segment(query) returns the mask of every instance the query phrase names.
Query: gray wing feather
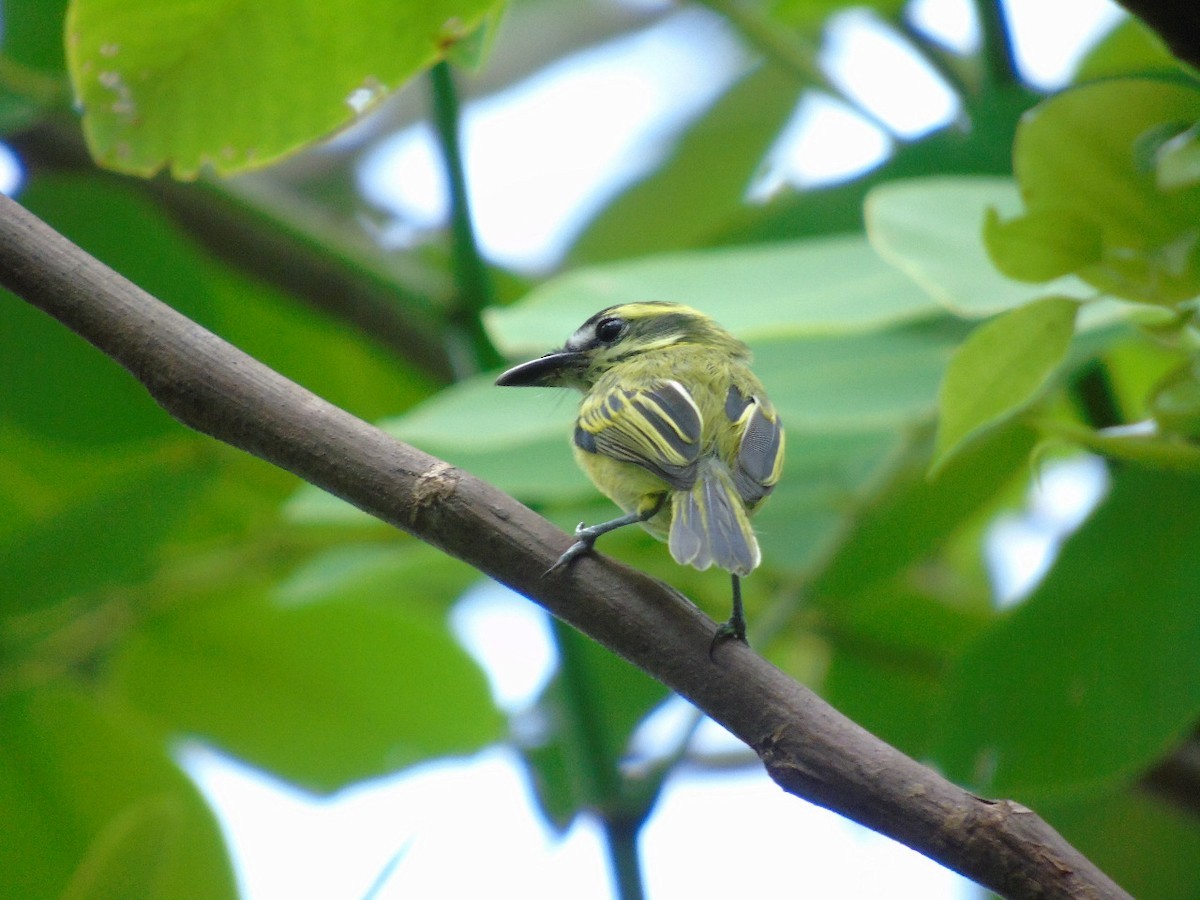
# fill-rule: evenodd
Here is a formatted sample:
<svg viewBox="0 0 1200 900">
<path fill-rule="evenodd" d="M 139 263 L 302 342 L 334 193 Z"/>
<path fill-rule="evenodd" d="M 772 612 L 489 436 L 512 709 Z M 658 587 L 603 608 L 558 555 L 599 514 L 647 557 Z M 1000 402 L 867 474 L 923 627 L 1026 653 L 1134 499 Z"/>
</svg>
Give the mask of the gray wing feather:
<svg viewBox="0 0 1200 900">
<path fill-rule="evenodd" d="M 778 477 L 778 470 L 783 443 L 783 428 L 778 416 L 769 411 L 754 397 L 739 410 L 739 418 L 747 418 L 737 453 L 733 476 L 738 492 L 746 503 L 752 505 L 761 501 L 773 490 Z M 728 412 L 731 408 L 731 404 L 728 400 L 726 406 Z"/>
<path fill-rule="evenodd" d="M 703 570 L 714 564 L 738 575 L 747 575 L 758 565 L 760 554 L 756 539 L 725 472 L 714 467 L 708 467 L 691 490 L 672 495 L 672 521 L 668 547 L 675 561 Z"/>
</svg>

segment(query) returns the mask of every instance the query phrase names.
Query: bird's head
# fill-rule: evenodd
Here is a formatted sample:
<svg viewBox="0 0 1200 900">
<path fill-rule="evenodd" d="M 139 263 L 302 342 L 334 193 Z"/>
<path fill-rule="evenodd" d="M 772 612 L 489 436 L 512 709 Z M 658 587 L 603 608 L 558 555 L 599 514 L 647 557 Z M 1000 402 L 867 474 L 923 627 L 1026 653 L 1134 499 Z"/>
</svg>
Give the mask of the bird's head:
<svg viewBox="0 0 1200 900">
<path fill-rule="evenodd" d="M 636 302 L 609 307 L 593 315 L 570 336 L 563 348 L 509 369 L 495 383 L 502 386 L 541 386 L 572 387 L 587 391 L 602 374 L 614 366 L 634 357 L 691 344 L 718 350 L 738 359 L 748 359 L 749 353 L 746 346 L 705 315 L 687 306 L 666 302 Z"/>
</svg>

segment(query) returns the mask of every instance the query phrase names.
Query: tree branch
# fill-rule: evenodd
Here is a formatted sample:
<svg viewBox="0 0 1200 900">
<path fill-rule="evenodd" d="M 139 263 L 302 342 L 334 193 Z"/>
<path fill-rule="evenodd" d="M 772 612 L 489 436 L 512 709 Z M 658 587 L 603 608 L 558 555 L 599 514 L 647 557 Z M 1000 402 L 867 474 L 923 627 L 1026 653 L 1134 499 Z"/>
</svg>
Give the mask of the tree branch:
<svg viewBox="0 0 1200 900">
<path fill-rule="evenodd" d="M 525 595 L 680 693 L 754 749 L 780 787 L 902 842 L 1002 895 L 1018 898 L 1115 898 L 1128 896 L 1032 812 L 1012 802 L 976 798 L 866 732 L 743 645 L 726 643 L 712 662 L 707 655 L 715 623 L 673 591 L 641 573 L 599 556 L 582 557 L 569 572 L 546 579 L 543 574 L 572 539 L 516 501 L 467 473 L 400 442 L 289 381 L 161 303 L 81 250 L 8 198 L 0 197 L 0 283 L 84 337 L 127 369 L 182 423 L 288 470 L 458 558 Z"/>
</svg>

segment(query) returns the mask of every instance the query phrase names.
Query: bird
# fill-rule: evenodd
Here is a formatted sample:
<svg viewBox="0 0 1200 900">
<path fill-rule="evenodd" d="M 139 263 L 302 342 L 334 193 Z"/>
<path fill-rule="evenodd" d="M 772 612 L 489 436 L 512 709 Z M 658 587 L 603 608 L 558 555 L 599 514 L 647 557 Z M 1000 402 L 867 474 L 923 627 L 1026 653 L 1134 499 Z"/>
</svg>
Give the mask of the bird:
<svg viewBox="0 0 1200 900">
<path fill-rule="evenodd" d="M 731 618 L 717 629 L 709 649 L 710 657 L 721 642 L 732 638 L 746 644 L 746 623 L 740 581 L 759 565 L 762 556 L 750 519 L 776 487 L 783 467 L 785 441 L 782 421 L 750 367 L 750 349 L 707 315 L 680 303 L 646 301 L 611 306 L 591 316 L 569 337 L 563 347 L 509 369 L 497 378 L 496 385 L 576 388 L 583 393 L 571 438 L 575 459 L 594 485 L 624 511 L 618 518 L 588 526 L 581 522 L 575 531 L 576 541 L 545 574 L 554 574 L 591 549 L 600 535 L 637 523 L 666 543 L 675 562 L 704 570 L 715 565 L 731 574 L 732 606 Z"/>
</svg>

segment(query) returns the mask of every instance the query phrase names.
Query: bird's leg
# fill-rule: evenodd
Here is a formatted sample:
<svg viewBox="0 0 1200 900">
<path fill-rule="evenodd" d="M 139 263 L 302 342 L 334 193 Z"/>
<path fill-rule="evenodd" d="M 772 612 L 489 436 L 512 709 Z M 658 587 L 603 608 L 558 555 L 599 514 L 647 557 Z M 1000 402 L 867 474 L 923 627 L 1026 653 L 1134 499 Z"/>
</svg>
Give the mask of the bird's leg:
<svg viewBox="0 0 1200 900">
<path fill-rule="evenodd" d="M 566 550 L 544 575 L 550 575 L 563 569 L 579 556 L 591 550 L 598 537 L 609 532 L 625 526 L 647 521 L 659 512 L 665 504 L 667 497 L 665 493 L 653 499 L 653 502 L 633 512 L 609 521 L 590 526 L 580 523 L 575 530 L 577 541 Z"/>
<path fill-rule="evenodd" d="M 740 577 L 736 574 L 732 574 L 732 611 L 730 619 L 718 627 L 710 645 L 709 655 L 711 659 L 718 645 L 731 638 L 746 643 L 746 624 L 740 586 Z"/>
</svg>

